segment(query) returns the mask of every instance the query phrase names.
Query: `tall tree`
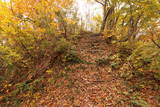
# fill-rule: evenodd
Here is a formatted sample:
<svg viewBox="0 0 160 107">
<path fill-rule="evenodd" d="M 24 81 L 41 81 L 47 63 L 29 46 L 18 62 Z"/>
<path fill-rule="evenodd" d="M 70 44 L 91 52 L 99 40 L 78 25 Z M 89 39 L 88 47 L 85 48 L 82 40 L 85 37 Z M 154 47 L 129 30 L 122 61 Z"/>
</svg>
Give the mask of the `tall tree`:
<svg viewBox="0 0 160 107">
<path fill-rule="evenodd" d="M 102 6 L 103 10 L 103 20 L 101 26 L 100 32 L 103 32 L 106 26 L 106 22 L 109 16 L 113 13 L 114 10 L 114 6 L 111 0 L 96 0 L 94 1 L 98 3 Z"/>
</svg>

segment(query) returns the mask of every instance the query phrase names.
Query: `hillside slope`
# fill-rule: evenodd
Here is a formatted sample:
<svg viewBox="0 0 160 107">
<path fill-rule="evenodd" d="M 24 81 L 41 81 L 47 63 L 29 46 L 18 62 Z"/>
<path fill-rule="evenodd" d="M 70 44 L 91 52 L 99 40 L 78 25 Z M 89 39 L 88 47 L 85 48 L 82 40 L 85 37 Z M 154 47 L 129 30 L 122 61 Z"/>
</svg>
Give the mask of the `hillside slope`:
<svg viewBox="0 0 160 107">
<path fill-rule="evenodd" d="M 84 63 L 69 65 L 66 67 L 62 68 L 58 68 L 56 72 L 58 72 L 59 76 L 56 76 L 56 80 L 54 75 L 51 76 L 53 76 L 52 81 L 51 83 L 47 84 L 42 92 L 38 92 L 34 94 L 35 98 L 31 100 L 31 99 L 27 100 L 23 102 L 22 106 L 28 106 L 28 105 L 40 107 L 42 106 L 49 107 L 105 107 L 126 107 L 129 103 L 130 107 L 139 107 L 138 104 L 143 106 L 141 107 L 146 107 L 145 105 L 145 101 L 147 102 L 149 107 L 157 107 L 158 103 L 155 97 L 157 93 L 157 91 L 155 91 L 148 89 L 142 92 L 132 92 L 134 91 L 125 85 L 126 81 L 122 78 L 113 70 L 108 66 L 98 66 L 95 62 L 100 59 L 102 59 L 115 52 L 115 47 L 111 46 L 112 45 L 107 45 L 103 37 L 102 36 L 92 35 L 85 35 L 79 39 L 75 41 L 74 41 L 77 52 L 83 60 L 90 63 Z M 137 95 L 139 100 L 133 99 L 132 98 L 132 97 L 136 97 Z M 138 93 L 141 95 L 140 96 L 136 94 Z"/>
</svg>

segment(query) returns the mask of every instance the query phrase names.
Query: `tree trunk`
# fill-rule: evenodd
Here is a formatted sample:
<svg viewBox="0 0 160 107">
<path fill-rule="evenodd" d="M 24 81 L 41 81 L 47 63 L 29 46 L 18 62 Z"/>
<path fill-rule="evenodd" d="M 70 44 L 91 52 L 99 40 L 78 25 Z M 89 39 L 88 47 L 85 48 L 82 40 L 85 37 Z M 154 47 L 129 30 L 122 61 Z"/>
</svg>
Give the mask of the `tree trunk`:
<svg viewBox="0 0 160 107">
<path fill-rule="evenodd" d="M 106 5 L 104 5 L 103 10 L 103 19 L 100 32 L 101 33 L 105 30 L 106 24 L 108 17 L 112 14 L 114 10 L 114 6 L 112 6 L 108 9 L 106 9 Z"/>
<path fill-rule="evenodd" d="M 103 19 L 100 32 L 101 34 L 103 32 L 105 28 L 106 22 L 107 18 L 106 20 L 106 12 L 107 14 L 106 9 L 106 5 L 104 5 L 103 10 Z"/>
</svg>

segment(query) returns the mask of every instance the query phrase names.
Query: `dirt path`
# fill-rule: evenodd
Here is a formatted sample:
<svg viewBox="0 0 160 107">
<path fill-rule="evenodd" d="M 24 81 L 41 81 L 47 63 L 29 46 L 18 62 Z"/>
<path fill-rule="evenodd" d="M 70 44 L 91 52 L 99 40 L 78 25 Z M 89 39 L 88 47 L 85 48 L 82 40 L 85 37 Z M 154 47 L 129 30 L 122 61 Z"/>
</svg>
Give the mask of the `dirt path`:
<svg viewBox="0 0 160 107">
<path fill-rule="evenodd" d="M 123 81 L 114 74 L 109 72 L 111 70 L 107 67 L 100 67 L 94 64 L 76 64 L 76 65 L 69 66 L 76 71 L 70 73 L 67 79 L 68 80 L 64 79 L 59 80 L 60 86 L 54 86 L 49 85 L 49 88 L 48 86 L 45 96 L 47 97 L 43 97 L 40 99 L 36 100 L 36 105 L 39 106 L 49 106 L 47 107 L 54 106 L 61 107 L 68 106 L 66 107 L 72 106 L 79 107 L 101 107 L 105 106 L 112 107 L 116 106 L 118 103 L 123 97 L 121 93 L 126 91 L 125 85 L 121 85 Z M 88 62 L 95 62 L 95 60 L 106 56 L 111 53 L 109 46 L 106 46 L 104 39 L 100 36 L 88 36 L 81 38 L 76 46 L 77 49 L 82 58 Z M 69 86 L 67 85 L 70 84 Z"/>
<path fill-rule="evenodd" d="M 45 92 L 43 92 L 44 94 L 39 97 L 35 98 L 30 104 L 36 105 L 38 107 L 91 107 L 125 107 L 126 103 L 124 103 L 124 98 L 125 100 L 127 96 L 124 93 L 128 93 L 128 89 L 124 84 L 124 80 L 118 77 L 116 73 L 111 72 L 110 68 L 106 66 L 107 67 L 102 67 L 98 66 L 95 64 L 75 64 L 65 68 L 73 72 L 68 72 L 64 77 L 64 75 L 53 84 L 48 84 L 48 87 L 45 88 Z M 112 51 L 113 47 L 107 46 L 102 36 L 87 36 L 82 38 L 78 41 L 78 42 L 76 46 L 78 52 L 81 56 L 82 58 L 88 62 L 95 62 L 97 59 L 105 57 L 110 54 L 112 53 Z"/>
</svg>

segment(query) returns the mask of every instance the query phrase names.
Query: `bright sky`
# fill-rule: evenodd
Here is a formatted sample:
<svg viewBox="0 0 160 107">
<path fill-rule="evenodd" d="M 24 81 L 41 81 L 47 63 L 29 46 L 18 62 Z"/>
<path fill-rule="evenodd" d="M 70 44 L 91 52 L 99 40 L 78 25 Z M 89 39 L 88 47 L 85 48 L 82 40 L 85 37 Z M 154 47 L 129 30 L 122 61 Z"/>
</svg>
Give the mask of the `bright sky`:
<svg viewBox="0 0 160 107">
<path fill-rule="evenodd" d="M 92 18 L 94 16 L 97 14 L 101 15 L 102 14 L 101 5 L 96 3 L 87 3 L 86 0 L 77 0 L 78 10 L 79 10 L 79 14 L 85 22 L 89 22 L 87 23 L 89 24 L 93 23 Z"/>
<path fill-rule="evenodd" d="M 101 13 L 101 6 L 99 4 L 95 3 L 87 3 L 87 1 L 85 0 L 77 0 L 77 3 L 79 11 L 81 15 L 85 15 L 90 12 L 92 12 L 90 14 L 94 15 L 98 13 L 102 14 Z"/>
</svg>

